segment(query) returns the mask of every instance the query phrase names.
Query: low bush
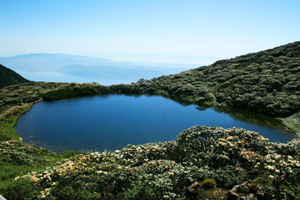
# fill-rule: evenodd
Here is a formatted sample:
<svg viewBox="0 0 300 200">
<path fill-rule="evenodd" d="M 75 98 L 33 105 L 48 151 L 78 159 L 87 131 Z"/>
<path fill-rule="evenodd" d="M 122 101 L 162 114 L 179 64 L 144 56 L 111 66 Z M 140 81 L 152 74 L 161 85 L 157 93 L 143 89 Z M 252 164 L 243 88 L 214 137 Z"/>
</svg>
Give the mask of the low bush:
<svg viewBox="0 0 300 200">
<path fill-rule="evenodd" d="M 210 189 L 216 187 L 217 183 L 216 182 L 214 179 L 205 179 L 203 182 L 203 187 L 207 189 Z"/>
</svg>

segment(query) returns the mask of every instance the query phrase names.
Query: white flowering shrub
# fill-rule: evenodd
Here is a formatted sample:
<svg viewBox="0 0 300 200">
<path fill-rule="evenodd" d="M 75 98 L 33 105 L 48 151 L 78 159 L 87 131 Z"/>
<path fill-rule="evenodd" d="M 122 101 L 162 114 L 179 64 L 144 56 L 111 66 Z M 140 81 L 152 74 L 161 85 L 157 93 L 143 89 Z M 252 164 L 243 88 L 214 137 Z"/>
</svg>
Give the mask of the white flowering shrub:
<svg viewBox="0 0 300 200">
<path fill-rule="evenodd" d="M 287 144 L 272 143 L 255 132 L 235 128 L 227 129 L 216 127 L 202 127 L 198 126 L 186 130 L 179 134 L 176 141 L 161 143 L 152 143 L 141 145 L 128 145 L 122 149 L 110 152 L 80 154 L 57 165 L 40 172 L 32 172 L 25 176 L 30 178 L 39 195 L 35 198 L 44 199 L 143 199 L 172 199 L 195 198 L 202 190 L 192 189 L 197 186 L 201 188 L 201 183 L 205 180 L 211 180 L 216 183 L 216 187 L 227 190 L 248 180 L 254 194 L 263 192 L 268 199 L 284 197 L 292 199 L 299 196 L 299 182 L 297 178 L 300 174 L 299 151 L 299 140 L 294 140 Z"/>
</svg>

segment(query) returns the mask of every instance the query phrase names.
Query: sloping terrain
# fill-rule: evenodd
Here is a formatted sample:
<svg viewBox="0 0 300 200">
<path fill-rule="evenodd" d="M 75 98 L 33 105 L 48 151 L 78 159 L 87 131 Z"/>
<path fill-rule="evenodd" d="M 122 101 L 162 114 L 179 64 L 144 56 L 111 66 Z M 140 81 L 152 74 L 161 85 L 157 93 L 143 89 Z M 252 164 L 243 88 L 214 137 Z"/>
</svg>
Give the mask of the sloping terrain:
<svg viewBox="0 0 300 200">
<path fill-rule="evenodd" d="M 2 88 L 10 85 L 17 84 L 21 83 L 28 82 L 28 80 L 24 78 L 12 70 L 7 68 L 4 66 L 0 64 L 0 88 Z"/>
<path fill-rule="evenodd" d="M 300 41 L 289 44 L 272 49 L 237 57 L 232 59 L 218 61 L 211 65 L 185 71 L 174 75 L 158 77 L 151 80 L 146 80 L 142 79 L 137 83 L 130 85 L 119 85 L 111 87 L 122 92 L 131 93 L 137 93 L 160 94 L 172 98 L 184 100 L 189 102 L 212 106 L 222 104 L 245 109 L 278 117 L 284 117 L 292 115 L 300 110 Z"/>
<path fill-rule="evenodd" d="M 255 198 L 262 199 L 296 199 L 300 196 L 299 185 L 300 166 L 299 139 L 286 144 L 272 143 L 257 133 L 236 128 L 226 129 L 215 127 L 192 127 L 179 134 L 177 140 L 163 143 L 152 143 L 141 145 L 128 145 L 121 150 L 113 152 L 101 152 L 80 154 L 68 160 L 63 161 L 54 166 L 41 171 L 34 171 L 26 175 L 18 177 L 1 191 L 5 197 L 11 199 L 35 198 L 40 199 L 243 199 Z M 0 152 L 2 162 L 14 158 L 21 163 L 30 163 L 30 157 L 22 150 L 15 150 L 23 147 L 18 141 L 0 142 L 1 149 L 6 149 L 6 152 Z"/>
<path fill-rule="evenodd" d="M 42 99 L 53 100 L 77 96 L 114 93 L 133 94 L 157 94 L 176 99 L 184 100 L 189 103 L 197 103 L 204 106 L 224 106 L 229 105 L 267 114 L 273 116 L 291 116 L 285 119 L 295 124 L 299 118 L 299 102 L 300 41 L 272 49 L 217 62 L 211 65 L 189 70 L 178 74 L 160 77 L 149 80 L 140 79 L 138 82 L 128 85 L 103 86 L 99 84 L 80 84 L 31 82 L 0 88 L 0 194 L 9 199 L 197 199 L 300 199 L 300 183 L 298 179 L 300 175 L 300 140 L 296 139 L 286 144 L 270 142 L 258 133 L 235 128 L 225 129 L 218 127 L 193 127 L 184 131 L 178 135 L 177 140 L 163 143 L 152 143 L 141 145 L 128 145 L 122 149 L 114 152 L 105 152 L 85 153 L 67 152 L 65 157 L 19 141 L 13 127 L 20 115 L 28 110 L 33 103 Z"/>
<path fill-rule="evenodd" d="M 218 61 L 211 65 L 188 70 L 177 74 L 167 76 L 163 76 L 149 80 L 141 79 L 137 82 L 128 85 L 124 84 L 116 85 L 105 87 L 106 93 L 143 94 L 151 94 L 162 95 L 171 98 L 187 101 L 187 102 L 210 106 L 226 105 L 249 110 L 265 114 L 276 117 L 286 117 L 296 113 L 300 110 L 300 42 L 295 42 L 272 49 L 237 57 L 232 59 Z M 100 84 L 94 87 L 99 89 Z M 39 91 L 31 91 L 36 94 Z M 100 87 L 104 90 L 104 85 Z M 20 87 L 26 88 L 26 85 Z M 14 89 L 10 88 L 11 92 Z"/>
</svg>

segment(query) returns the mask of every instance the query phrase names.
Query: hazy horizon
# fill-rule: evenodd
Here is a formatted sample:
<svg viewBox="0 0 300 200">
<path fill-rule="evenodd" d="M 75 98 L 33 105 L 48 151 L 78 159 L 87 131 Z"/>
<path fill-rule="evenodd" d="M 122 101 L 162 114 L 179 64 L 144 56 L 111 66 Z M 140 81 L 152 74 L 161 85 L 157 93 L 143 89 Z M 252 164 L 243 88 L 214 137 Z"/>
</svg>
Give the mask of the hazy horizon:
<svg viewBox="0 0 300 200">
<path fill-rule="evenodd" d="M 61 82 L 71 82 L 84 83 L 97 82 L 104 85 L 120 84 L 121 83 L 128 84 L 137 81 L 142 78 L 146 79 L 150 79 L 164 75 L 168 75 L 178 73 L 190 69 L 198 67 L 203 64 L 166 63 L 139 61 L 115 61 L 111 59 L 104 58 L 90 57 L 78 55 L 65 54 L 57 53 L 53 54 L 43 53 L 33 53 L 29 54 L 24 54 L 6 57 L 0 57 L 0 63 L 9 68 L 15 71 L 25 78 L 32 81 Z"/>
<path fill-rule="evenodd" d="M 94 58 L 99 58 L 108 59 L 117 62 L 127 62 L 150 63 L 155 63 L 176 64 L 188 64 L 207 65 L 211 64 L 216 61 L 224 58 L 204 56 L 199 56 L 177 55 L 166 55 L 144 54 L 130 54 L 108 53 L 81 53 L 83 54 L 77 53 L 78 54 L 67 53 L 55 52 L 57 53 L 37 52 L 24 53 L 18 52 L 20 53 L 6 53 L 0 54 L 0 58 L 8 58 L 12 57 L 19 56 L 34 54 L 51 54 L 53 55 L 58 54 L 62 54 L 74 56 L 80 56 Z"/>
<path fill-rule="evenodd" d="M 115 83 L 136 81 L 140 78 L 160 76 L 178 72 L 192 68 L 211 64 L 218 60 L 231 58 L 276 47 L 299 40 L 300 30 L 299 22 L 300 18 L 300 1 L 292 0 L 283 1 L 279 0 L 254 0 L 250 1 L 230 0 L 226 1 L 216 0 L 207 1 L 203 0 L 190 0 L 186 1 L 176 0 L 154 1 L 132 0 L 127 1 L 117 0 L 85 0 L 62 1 L 56 0 L 47 1 L 33 0 L 28 1 L 18 0 L 11 1 L 0 0 L 1 12 L 0 19 L 0 56 L 5 57 L 22 54 L 39 53 L 53 54 L 58 53 L 109 59 L 118 62 L 130 62 L 128 63 L 111 63 L 110 68 L 102 63 L 83 62 L 79 63 L 69 62 L 48 61 L 43 63 L 39 61 L 21 62 L 9 62 L 7 67 L 12 68 L 26 78 L 34 81 L 87 82 L 95 81 L 104 84 L 103 76 L 107 73 L 107 84 L 111 84 L 113 79 L 119 81 Z M 131 69 L 136 66 L 136 70 Z"/>
<path fill-rule="evenodd" d="M 230 0 L 226 1 L 214 0 L 209 1 L 199 0 L 179 1 L 181 0 L 151 1 L 141 1 L 133 0 L 127 1 L 117 0 L 107 1 L 101 0 L 71 1 L 61 1 L 57 0 L 45 1 L 33 0 L 29 1 L 17 0 L 12 1 L 0 0 L 2 10 L 0 14 L 0 30 L 1 34 L 0 41 L 1 47 L 0 56 L 9 56 L 18 54 L 39 53 L 63 53 L 67 54 L 109 58 L 118 61 L 141 61 L 167 63 L 177 63 L 210 64 L 200 62 L 205 58 L 213 58 L 224 59 L 272 48 L 299 40 L 300 30 L 299 24 L 300 18 L 300 1 L 292 0 L 285 1 L 277 0 L 267 0 L 263 1 L 257 0 L 250 1 Z"/>
</svg>

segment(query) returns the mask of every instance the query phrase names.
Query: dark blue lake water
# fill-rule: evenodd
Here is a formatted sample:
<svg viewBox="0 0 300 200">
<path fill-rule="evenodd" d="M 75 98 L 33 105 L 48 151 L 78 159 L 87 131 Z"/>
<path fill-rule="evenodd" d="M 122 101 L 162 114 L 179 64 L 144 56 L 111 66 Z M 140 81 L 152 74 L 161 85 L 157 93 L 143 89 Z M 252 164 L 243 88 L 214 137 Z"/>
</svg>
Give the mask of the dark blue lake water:
<svg viewBox="0 0 300 200">
<path fill-rule="evenodd" d="M 37 145 L 55 152 L 62 152 L 67 150 L 86 151 L 99 151 L 120 149 L 128 144 L 141 144 L 151 142 L 166 141 L 175 140 L 178 134 L 189 127 L 197 125 L 208 126 L 220 126 L 226 128 L 235 127 L 244 128 L 248 130 L 256 131 L 273 141 L 287 142 L 296 137 L 293 134 L 286 132 L 281 124 L 275 119 L 245 111 L 226 109 L 227 114 L 222 110 L 214 108 L 202 109 L 194 105 L 184 105 L 169 99 L 158 96 L 142 96 L 108 95 L 106 96 L 99 96 L 75 98 L 51 102 L 40 102 L 34 105 L 32 109 L 20 118 L 15 128 L 16 132 L 22 137 L 25 142 Z"/>
</svg>

